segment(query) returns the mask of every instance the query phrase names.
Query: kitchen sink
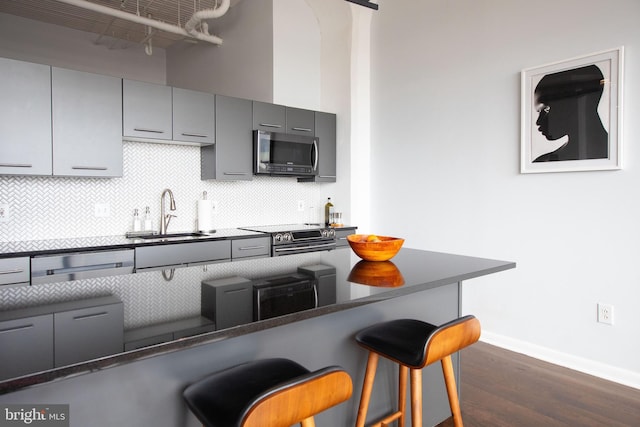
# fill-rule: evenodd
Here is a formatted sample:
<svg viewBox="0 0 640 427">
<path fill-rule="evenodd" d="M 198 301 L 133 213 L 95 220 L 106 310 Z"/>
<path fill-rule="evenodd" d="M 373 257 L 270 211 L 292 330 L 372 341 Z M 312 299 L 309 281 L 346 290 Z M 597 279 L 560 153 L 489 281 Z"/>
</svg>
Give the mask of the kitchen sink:
<svg viewBox="0 0 640 427">
<path fill-rule="evenodd" d="M 154 234 L 140 235 L 132 238 L 141 239 L 164 239 L 168 238 L 189 237 L 196 237 L 207 236 L 209 233 L 197 232 L 183 232 L 179 233 Z"/>
</svg>

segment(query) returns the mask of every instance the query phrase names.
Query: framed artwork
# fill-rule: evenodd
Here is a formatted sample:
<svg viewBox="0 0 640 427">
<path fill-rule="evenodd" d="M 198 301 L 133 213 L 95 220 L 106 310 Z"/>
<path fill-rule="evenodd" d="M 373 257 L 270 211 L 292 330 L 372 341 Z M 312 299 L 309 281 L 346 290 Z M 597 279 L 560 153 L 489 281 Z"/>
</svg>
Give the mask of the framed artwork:
<svg viewBox="0 0 640 427">
<path fill-rule="evenodd" d="M 622 169 L 622 95 L 623 47 L 541 66 L 521 70 L 521 173 L 565 172 Z"/>
</svg>

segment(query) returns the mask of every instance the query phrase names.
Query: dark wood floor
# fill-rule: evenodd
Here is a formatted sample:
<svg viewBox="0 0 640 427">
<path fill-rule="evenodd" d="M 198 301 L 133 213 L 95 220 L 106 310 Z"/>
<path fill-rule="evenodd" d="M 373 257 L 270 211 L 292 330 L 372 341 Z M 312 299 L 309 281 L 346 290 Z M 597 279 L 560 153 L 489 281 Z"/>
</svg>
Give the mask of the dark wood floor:
<svg viewBox="0 0 640 427">
<path fill-rule="evenodd" d="M 640 390 L 628 387 L 502 349 L 482 342 L 479 342 L 461 352 L 461 409 L 465 427 L 554 427 L 559 426 L 582 427 L 603 427 L 640 426 Z M 449 419 L 437 427 L 453 427 L 453 421 Z"/>
</svg>

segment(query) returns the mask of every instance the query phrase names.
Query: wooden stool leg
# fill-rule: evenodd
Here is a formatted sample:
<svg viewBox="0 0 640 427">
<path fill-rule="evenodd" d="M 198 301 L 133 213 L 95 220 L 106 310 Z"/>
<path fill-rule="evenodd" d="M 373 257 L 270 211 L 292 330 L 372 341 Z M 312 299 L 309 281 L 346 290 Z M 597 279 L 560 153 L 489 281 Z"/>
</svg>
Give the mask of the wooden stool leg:
<svg viewBox="0 0 640 427">
<path fill-rule="evenodd" d="M 301 421 L 300 425 L 302 426 L 300 427 L 315 427 L 314 417 L 311 417 Z"/>
<path fill-rule="evenodd" d="M 449 355 L 441 360 L 445 383 L 447 390 L 448 397 L 455 427 L 463 427 L 463 425 L 458 395 L 451 356 Z"/>
<path fill-rule="evenodd" d="M 412 421 L 412 427 L 422 427 L 422 369 L 411 369 L 411 399 Z"/>
<path fill-rule="evenodd" d="M 405 423 L 406 399 L 407 380 L 408 374 L 408 367 L 404 365 L 399 365 L 399 380 L 398 403 L 398 410 L 400 413 L 397 426 L 400 427 L 404 427 Z"/>
<path fill-rule="evenodd" d="M 356 427 L 364 427 L 372 390 L 379 357 L 378 353 L 370 352 L 369 354 L 363 385 L 362 393 L 356 423 Z"/>
</svg>

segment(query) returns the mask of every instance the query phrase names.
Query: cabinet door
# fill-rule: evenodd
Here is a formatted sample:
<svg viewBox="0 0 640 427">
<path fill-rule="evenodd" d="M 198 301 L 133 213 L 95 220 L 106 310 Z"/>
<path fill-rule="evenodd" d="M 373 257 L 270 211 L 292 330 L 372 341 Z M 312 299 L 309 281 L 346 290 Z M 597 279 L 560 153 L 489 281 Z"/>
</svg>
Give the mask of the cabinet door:
<svg viewBox="0 0 640 427">
<path fill-rule="evenodd" d="M 151 268 L 174 267 L 183 267 L 189 264 L 194 264 L 227 260 L 231 259 L 231 244 L 229 240 L 219 240 L 215 241 L 206 241 L 190 243 L 180 243 L 165 245 L 139 246 L 135 250 L 135 261 L 136 269 Z"/>
<path fill-rule="evenodd" d="M 316 135 L 319 139 L 318 143 L 319 147 L 318 174 L 315 178 L 316 182 L 336 182 L 336 115 L 331 113 L 315 112 L 315 129 Z"/>
<path fill-rule="evenodd" d="M 54 345 L 53 316 L 49 314 L 0 322 L 0 380 L 7 379 L 54 368 Z"/>
<path fill-rule="evenodd" d="M 31 175 L 52 175 L 51 124 L 51 67 L 3 58 L 0 58 L 0 94 L 0 115 L 2 122 L 0 129 L 0 174 Z"/>
<path fill-rule="evenodd" d="M 172 87 L 136 81 L 123 80 L 123 136 L 136 138 L 149 139 L 171 140 L 172 136 Z"/>
<path fill-rule="evenodd" d="M 9 285 L 24 284 L 28 285 L 30 280 L 30 257 L 20 257 L 18 258 L 12 258 L 0 259 L 0 285 Z"/>
<path fill-rule="evenodd" d="M 116 177 L 123 175 L 122 126 L 122 79 L 72 70 L 53 67 L 52 72 L 53 161 L 53 175 L 65 176 Z"/>
<path fill-rule="evenodd" d="M 239 259 L 253 257 L 266 257 L 270 256 L 271 250 L 271 237 L 258 237 L 260 238 L 240 239 L 232 240 L 232 259 Z"/>
<path fill-rule="evenodd" d="M 232 180 L 253 180 L 253 143 L 252 120 L 252 101 L 248 100 L 216 95 L 216 130 L 215 145 L 201 148 L 201 179 Z"/>
<path fill-rule="evenodd" d="M 202 92 L 198 92 L 184 89 L 173 88 L 173 140 L 178 141 L 191 142 L 201 144 L 213 144 L 215 141 L 214 137 L 215 127 L 215 95 Z"/>
<path fill-rule="evenodd" d="M 288 133 L 304 135 L 315 136 L 315 115 L 314 111 L 296 108 L 288 107 L 286 109 L 286 132 Z"/>
<path fill-rule="evenodd" d="M 116 354 L 122 352 L 124 348 L 124 315 L 122 303 L 116 303 L 62 312 L 54 313 L 55 353 L 54 359 L 56 367 L 63 366 L 96 358 Z"/>
<path fill-rule="evenodd" d="M 285 106 L 261 102 L 255 101 L 253 103 L 253 130 L 260 130 L 276 132 L 285 132 L 286 120 L 286 108 Z"/>
</svg>

